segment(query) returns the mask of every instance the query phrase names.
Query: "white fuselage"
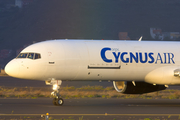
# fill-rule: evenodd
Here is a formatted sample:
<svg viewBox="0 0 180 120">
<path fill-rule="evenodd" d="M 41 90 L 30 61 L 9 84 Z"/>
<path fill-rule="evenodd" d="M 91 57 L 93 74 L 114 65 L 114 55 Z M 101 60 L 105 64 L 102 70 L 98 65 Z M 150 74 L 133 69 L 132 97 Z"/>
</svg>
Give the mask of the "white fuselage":
<svg viewBox="0 0 180 120">
<path fill-rule="evenodd" d="M 180 47 L 180 42 L 166 42 L 138 41 L 130 41 L 108 40 L 51 40 L 34 44 L 24 49 L 21 53 L 38 53 L 41 55 L 41 59 L 17 58 L 14 59 L 6 66 L 5 71 L 11 76 L 19 78 L 37 80 L 53 80 L 51 79 L 60 80 L 101 80 L 124 81 L 142 81 L 154 84 L 172 85 L 176 84 L 180 84 L 180 80 L 179 76 L 174 76 L 174 71 L 180 68 L 180 52 L 179 45 Z"/>
</svg>

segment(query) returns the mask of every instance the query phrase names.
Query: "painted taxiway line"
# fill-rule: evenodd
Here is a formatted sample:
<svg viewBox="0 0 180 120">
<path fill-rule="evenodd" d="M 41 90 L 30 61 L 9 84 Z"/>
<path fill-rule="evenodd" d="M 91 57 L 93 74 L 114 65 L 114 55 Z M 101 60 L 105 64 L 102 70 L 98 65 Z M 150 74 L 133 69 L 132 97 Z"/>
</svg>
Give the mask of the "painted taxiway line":
<svg viewBox="0 0 180 120">
<path fill-rule="evenodd" d="M 109 113 L 101 114 L 51 114 L 49 113 L 50 116 L 180 116 L 180 114 L 107 114 Z M 47 114 L 0 114 L 0 116 L 38 116 L 45 115 Z"/>
</svg>

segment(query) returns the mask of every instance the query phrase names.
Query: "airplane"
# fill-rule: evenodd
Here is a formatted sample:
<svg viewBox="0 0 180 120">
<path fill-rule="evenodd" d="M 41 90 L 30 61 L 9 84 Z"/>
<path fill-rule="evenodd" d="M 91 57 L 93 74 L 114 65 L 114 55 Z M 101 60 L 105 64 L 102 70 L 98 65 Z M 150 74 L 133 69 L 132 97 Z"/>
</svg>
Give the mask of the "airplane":
<svg viewBox="0 0 180 120">
<path fill-rule="evenodd" d="M 38 80 L 45 81 L 46 85 L 53 85 L 53 92 L 50 94 L 54 97 L 53 104 L 58 106 L 62 106 L 64 102 L 60 94 L 60 86 L 63 80 L 64 81 L 112 81 L 115 89 L 118 92 L 126 94 L 140 94 L 164 90 L 170 85 L 180 85 L 180 58 L 179 51 L 180 53 L 179 45 L 180 47 L 180 42 L 144 41 L 131 41 L 109 40 L 80 40 L 72 39 L 68 40 L 64 39 L 60 39 L 56 40 L 49 40 L 33 44 L 27 47 L 21 51 L 19 55 L 8 63 L 5 67 L 5 72 L 10 76 L 23 79 Z"/>
</svg>

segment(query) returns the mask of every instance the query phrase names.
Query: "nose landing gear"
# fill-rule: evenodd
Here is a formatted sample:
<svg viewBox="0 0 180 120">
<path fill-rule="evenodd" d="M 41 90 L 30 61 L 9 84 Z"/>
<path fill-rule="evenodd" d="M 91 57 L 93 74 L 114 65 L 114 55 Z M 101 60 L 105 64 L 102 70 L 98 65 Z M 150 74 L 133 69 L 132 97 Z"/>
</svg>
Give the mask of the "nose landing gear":
<svg viewBox="0 0 180 120">
<path fill-rule="evenodd" d="M 50 94 L 54 97 L 53 102 L 53 104 L 57 106 L 62 106 L 64 103 L 63 99 L 61 98 L 60 91 L 60 86 L 57 85 L 61 85 L 62 81 L 57 82 L 59 81 L 56 82 L 58 83 L 54 83 L 53 86 L 53 92 Z M 52 82 L 52 81 L 51 80 L 51 82 Z"/>
<path fill-rule="evenodd" d="M 53 100 L 53 104 L 57 106 L 62 106 L 64 102 L 63 99 L 62 99 L 60 94 L 59 93 L 60 86 L 59 86 L 56 84 L 53 85 L 53 90 L 54 90 L 51 94 L 54 98 Z"/>
</svg>

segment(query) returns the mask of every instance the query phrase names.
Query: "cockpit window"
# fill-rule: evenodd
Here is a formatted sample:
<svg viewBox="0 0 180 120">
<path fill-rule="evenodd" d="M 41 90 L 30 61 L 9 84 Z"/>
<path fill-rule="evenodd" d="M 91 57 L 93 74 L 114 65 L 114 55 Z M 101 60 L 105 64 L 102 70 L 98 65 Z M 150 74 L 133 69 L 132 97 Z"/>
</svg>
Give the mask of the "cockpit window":
<svg viewBox="0 0 180 120">
<path fill-rule="evenodd" d="M 34 58 L 34 53 L 29 53 L 27 58 L 32 59 Z"/>
<path fill-rule="evenodd" d="M 33 59 L 40 59 L 41 57 L 41 55 L 37 53 L 35 53 L 35 58 Z"/>
<path fill-rule="evenodd" d="M 21 53 L 17 56 L 17 60 L 19 58 L 28 58 L 33 60 L 38 59 L 42 58 L 40 57 L 42 56 L 38 53 Z"/>
<path fill-rule="evenodd" d="M 26 58 L 28 53 L 20 53 L 17 58 Z"/>
</svg>

